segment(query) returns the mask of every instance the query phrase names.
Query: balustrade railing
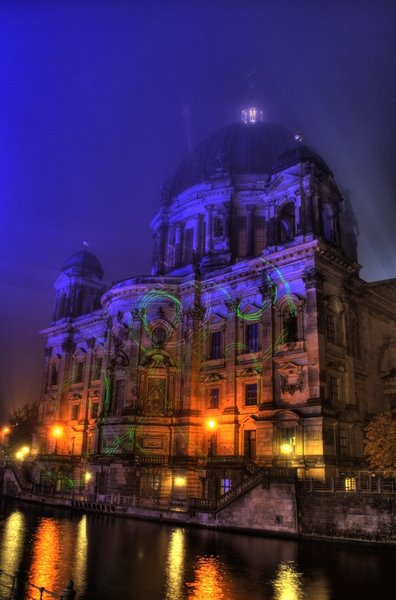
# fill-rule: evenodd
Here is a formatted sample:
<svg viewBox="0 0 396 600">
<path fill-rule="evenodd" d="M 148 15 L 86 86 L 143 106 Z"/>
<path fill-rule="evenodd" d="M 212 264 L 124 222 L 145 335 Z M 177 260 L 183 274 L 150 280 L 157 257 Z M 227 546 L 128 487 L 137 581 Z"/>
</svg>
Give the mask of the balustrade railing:
<svg viewBox="0 0 396 600">
<path fill-rule="evenodd" d="M 358 472 L 358 473 L 336 478 L 328 478 L 324 480 L 306 479 L 298 479 L 298 486 L 300 490 L 308 492 L 344 492 L 342 493 L 351 492 L 365 494 L 396 494 L 396 477 L 385 478 L 382 473 L 368 472 Z"/>
</svg>

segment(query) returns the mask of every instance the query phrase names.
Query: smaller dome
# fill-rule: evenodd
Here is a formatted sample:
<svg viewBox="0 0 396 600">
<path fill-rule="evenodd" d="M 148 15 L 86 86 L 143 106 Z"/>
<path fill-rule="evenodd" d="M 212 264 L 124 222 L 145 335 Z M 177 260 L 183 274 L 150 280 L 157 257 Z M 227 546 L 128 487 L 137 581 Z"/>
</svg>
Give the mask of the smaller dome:
<svg viewBox="0 0 396 600">
<path fill-rule="evenodd" d="M 103 269 L 97 257 L 86 250 L 81 250 L 70 257 L 66 262 L 61 271 L 70 275 L 82 277 L 92 274 L 95 274 L 101 281 L 104 274 Z"/>
<path fill-rule="evenodd" d="M 280 155 L 275 162 L 272 171 L 275 172 L 280 171 L 302 162 L 309 162 L 313 163 L 321 169 L 325 174 L 331 174 L 331 171 L 323 159 L 309 148 L 307 146 L 298 144 L 292 148 L 287 150 Z"/>
</svg>

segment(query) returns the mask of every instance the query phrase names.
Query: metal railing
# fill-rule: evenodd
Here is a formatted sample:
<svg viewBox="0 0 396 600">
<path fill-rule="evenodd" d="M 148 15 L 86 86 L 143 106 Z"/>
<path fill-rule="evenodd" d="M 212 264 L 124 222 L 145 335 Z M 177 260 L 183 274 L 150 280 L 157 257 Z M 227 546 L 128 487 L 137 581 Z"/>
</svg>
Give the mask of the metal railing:
<svg viewBox="0 0 396 600">
<path fill-rule="evenodd" d="M 324 480 L 306 479 L 302 479 L 298 480 L 298 486 L 300 490 L 307 492 L 327 492 L 342 493 L 351 492 L 365 494 L 396 494 L 396 477 L 385 478 L 382 473 L 368 472 L 358 472 L 358 473 L 336 478 L 328 478 Z"/>
<path fill-rule="evenodd" d="M 13 575 L 1 569 L 0 570 L 0 588 L 2 598 L 7 598 L 7 600 L 49 600 L 51 597 L 59 600 L 73 600 L 76 594 L 74 587 L 73 581 L 69 580 L 65 588 L 62 593 L 59 593 L 49 590 L 42 586 L 38 586 L 28 581 L 22 571 L 19 571 Z"/>
</svg>

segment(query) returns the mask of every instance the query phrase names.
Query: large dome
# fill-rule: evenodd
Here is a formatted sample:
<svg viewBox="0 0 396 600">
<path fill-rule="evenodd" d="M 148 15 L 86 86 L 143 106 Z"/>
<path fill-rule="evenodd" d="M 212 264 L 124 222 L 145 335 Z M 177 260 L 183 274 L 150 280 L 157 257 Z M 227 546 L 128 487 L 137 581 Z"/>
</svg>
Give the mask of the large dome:
<svg viewBox="0 0 396 600">
<path fill-rule="evenodd" d="M 293 133 L 283 126 L 275 123 L 264 123 L 259 121 L 252 123 L 236 123 L 226 127 L 210 135 L 196 146 L 190 155 L 182 162 L 170 184 L 170 196 L 173 197 L 188 188 L 203 181 L 209 180 L 222 172 L 228 173 L 232 175 L 247 174 L 267 174 L 271 172 L 274 165 L 279 156 L 296 145 Z"/>
<path fill-rule="evenodd" d="M 100 278 L 98 279 L 103 279 L 103 269 L 97 257 L 86 250 L 81 250 L 70 257 L 66 262 L 61 271 L 73 276 L 82 277 L 87 275 L 94 274 Z"/>
</svg>

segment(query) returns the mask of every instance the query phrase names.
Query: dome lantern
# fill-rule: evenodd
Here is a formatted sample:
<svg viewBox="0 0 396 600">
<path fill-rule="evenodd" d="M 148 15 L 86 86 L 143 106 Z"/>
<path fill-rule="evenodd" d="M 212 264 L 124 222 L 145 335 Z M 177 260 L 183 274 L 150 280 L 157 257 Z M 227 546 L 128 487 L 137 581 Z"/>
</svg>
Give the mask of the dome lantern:
<svg viewBox="0 0 396 600">
<path fill-rule="evenodd" d="M 264 122 L 263 111 L 258 109 L 255 107 L 250 107 L 242 110 L 241 117 L 241 119 L 242 123 L 247 124 L 254 124 L 258 122 Z"/>
</svg>

